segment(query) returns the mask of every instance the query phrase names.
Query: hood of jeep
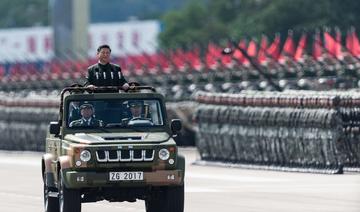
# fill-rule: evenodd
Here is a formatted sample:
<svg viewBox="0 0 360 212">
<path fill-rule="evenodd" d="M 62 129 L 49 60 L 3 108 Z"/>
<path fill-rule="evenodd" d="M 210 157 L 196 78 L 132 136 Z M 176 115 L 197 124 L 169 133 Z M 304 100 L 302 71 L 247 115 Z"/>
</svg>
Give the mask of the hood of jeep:
<svg viewBox="0 0 360 212">
<path fill-rule="evenodd" d="M 137 132 L 133 132 L 131 133 L 81 133 L 69 134 L 65 136 L 65 140 L 78 143 L 87 144 L 92 144 L 115 143 L 134 143 L 138 142 L 141 143 L 145 143 L 162 142 L 168 139 L 169 137 L 170 136 L 166 133 L 162 132 L 149 132 L 151 133 L 146 132 L 142 133 Z"/>
</svg>

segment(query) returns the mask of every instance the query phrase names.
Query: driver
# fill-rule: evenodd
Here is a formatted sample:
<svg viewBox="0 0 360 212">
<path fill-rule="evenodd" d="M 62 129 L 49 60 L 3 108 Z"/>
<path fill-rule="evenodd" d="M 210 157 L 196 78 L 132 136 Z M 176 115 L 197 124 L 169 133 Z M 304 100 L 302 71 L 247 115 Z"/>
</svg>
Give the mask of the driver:
<svg viewBox="0 0 360 212">
<path fill-rule="evenodd" d="M 94 114 L 94 110 L 93 105 L 89 104 L 90 103 L 85 103 L 80 106 L 80 110 L 81 118 L 77 120 L 70 122 L 69 127 L 89 126 L 96 127 L 100 127 L 104 126 L 103 121 L 97 119 L 93 116 Z"/>
<path fill-rule="evenodd" d="M 131 114 L 130 120 L 139 119 L 145 118 L 142 116 L 143 108 L 143 102 L 139 100 L 132 100 L 134 101 L 129 101 L 128 105 L 129 105 L 130 110 Z"/>
</svg>

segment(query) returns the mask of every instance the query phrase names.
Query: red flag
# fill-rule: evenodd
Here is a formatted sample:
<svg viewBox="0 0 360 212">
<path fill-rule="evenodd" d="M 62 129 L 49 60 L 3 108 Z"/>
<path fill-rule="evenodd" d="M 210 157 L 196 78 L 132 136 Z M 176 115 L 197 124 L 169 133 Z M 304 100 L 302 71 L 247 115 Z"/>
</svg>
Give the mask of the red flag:
<svg viewBox="0 0 360 212">
<path fill-rule="evenodd" d="M 173 52 L 171 57 L 178 71 L 179 70 L 183 70 L 185 66 L 185 55 L 183 50 L 182 49 L 179 49 L 175 50 L 175 52 Z"/>
<path fill-rule="evenodd" d="M 135 56 L 137 61 L 138 61 L 139 65 L 139 68 L 142 69 L 145 64 L 146 66 L 147 62 L 148 62 L 146 57 L 142 54 L 138 55 Z"/>
<path fill-rule="evenodd" d="M 258 61 L 260 64 L 264 64 L 267 60 L 266 54 L 267 44 L 267 37 L 264 35 L 262 35 L 262 39 L 261 41 L 259 50 L 258 55 Z"/>
<path fill-rule="evenodd" d="M 129 55 L 131 56 L 127 56 L 126 61 L 127 67 L 133 67 L 135 70 L 143 68 L 142 67 L 143 62 L 142 59 L 137 55 Z"/>
<path fill-rule="evenodd" d="M 167 53 L 161 52 L 159 52 L 158 56 L 159 60 L 158 62 L 160 65 L 163 71 L 169 68 L 170 64 L 169 59 L 166 54 Z"/>
<path fill-rule="evenodd" d="M 328 31 L 325 31 L 324 34 L 325 48 L 331 56 L 336 57 L 336 40 L 330 35 Z"/>
<path fill-rule="evenodd" d="M 352 34 L 353 46 L 354 51 L 356 54 L 356 56 L 360 58 L 360 43 L 355 31 L 355 29 L 354 29 Z"/>
<path fill-rule="evenodd" d="M 280 53 L 280 34 L 277 33 L 275 36 L 274 40 L 267 50 L 267 54 L 273 59 L 277 61 L 279 59 Z"/>
<path fill-rule="evenodd" d="M 353 26 L 348 33 L 346 39 L 346 47 L 351 54 L 356 57 L 360 57 L 360 45 L 359 40 L 356 34 L 355 29 Z"/>
<path fill-rule="evenodd" d="M 251 57 L 255 57 L 257 54 L 257 49 L 256 42 L 253 40 L 251 40 L 248 46 L 247 50 L 247 54 Z"/>
<path fill-rule="evenodd" d="M 295 47 L 293 39 L 293 32 L 290 30 L 289 30 L 287 39 L 286 40 L 283 47 L 282 54 L 283 55 L 289 56 L 290 57 L 294 57 L 295 51 Z"/>
<path fill-rule="evenodd" d="M 147 69 L 154 69 L 156 65 L 156 63 L 154 59 L 153 61 L 153 56 L 148 54 L 145 52 L 144 52 L 140 55 L 141 59 L 142 57 L 143 65 L 145 65 L 149 68 Z"/>
<path fill-rule="evenodd" d="M 346 39 L 346 47 L 349 52 L 354 56 L 355 56 L 352 47 L 353 49 L 353 44 L 352 33 L 351 29 L 350 32 L 348 29 Z"/>
<path fill-rule="evenodd" d="M 300 39 L 297 47 L 296 50 L 294 57 L 295 61 L 297 61 L 297 62 L 301 60 L 303 55 L 304 50 L 306 46 L 306 43 L 307 37 L 306 33 L 303 33 Z"/>
<path fill-rule="evenodd" d="M 215 58 L 220 58 L 221 56 L 222 48 L 221 48 L 215 44 L 213 43 L 209 43 L 208 50 Z"/>
<path fill-rule="evenodd" d="M 147 61 L 146 60 L 142 55 L 130 55 L 129 57 L 128 55 L 126 59 L 127 69 L 131 70 L 130 71 L 130 75 L 134 76 L 132 75 L 140 76 L 144 74 L 143 68 L 143 64 Z"/>
<path fill-rule="evenodd" d="M 194 49 L 187 52 L 186 54 L 187 60 L 188 60 L 190 65 L 192 69 L 199 71 L 201 70 L 202 64 L 200 57 L 200 50 L 198 48 L 194 48 Z"/>
<path fill-rule="evenodd" d="M 318 60 L 322 60 L 322 43 L 320 37 L 320 33 L 317 31 L 314 36 L 313 48 L 313 52 L 312 54 L 315 60 L 320 61 Z"/>
<path fill-rule="evenodd" d="M 246 51 L 248 55 L 249 56 L 253 58 L 255 57 L 257 53 L 257 49 L 256 42 L 253 40 L 251 40 L 248 45 L 248 47 Z M 244 57 L 243 61 L 242 63 L 247 66 L 250 65 L 250 61 L 246 58 Z"/>
<path fill-rule="evenodd" d="M 220 57 L 221 59 L 221 48 L 220 48 L 214 44 L 213 43 L 209 43 L 208 45 L 208 49 L 206 55 L 206 63 L 207 67 L 213 68 L 217 65 L 217 61 Z"/>
<path fill-rule="evenodd" d="M 233 57 L 239 61 L 239 63 L 243 64 L 246 60 L 247 62 L 247 60 L 240 50 L 236 48 L 234 52 Z M 241 40 L 238 45 L 239 47 L 240 48 L 245 50 L 246 48 L 246 42 L 245 40 Z"/>
</svg>

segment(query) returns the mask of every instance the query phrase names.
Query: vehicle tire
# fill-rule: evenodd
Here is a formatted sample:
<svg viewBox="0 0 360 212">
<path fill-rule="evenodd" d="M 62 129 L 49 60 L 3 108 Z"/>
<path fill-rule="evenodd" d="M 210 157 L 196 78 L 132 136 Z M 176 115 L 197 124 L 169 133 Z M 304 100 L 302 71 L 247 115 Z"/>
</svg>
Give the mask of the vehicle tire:
<svg viewBox="0 0 360 212">
<path fill-rule="evenodd" d="M 59 202 L 58 198 L 54 197 L 49 197 L 49 193 L 51 190 L 47 185 L 47 179 L 45 173 L 44 176 L 44 204 L 45 212 L 59 212 Z"/>
<path fill-rule="evenodd" d="M 184 210 L 184 187 L 183 185 L 181 186 L 167 187 L 160 190 L 152 194 L 149 198 L 145 200 L 146 212 L 183 212 Z"/>
<path fill-rule="evenodd" d="M 183 212 L 184 210 L 184 185 L 180 186 L 168 187 L 167 190 L 167 210 L 165 211 L 179 212 Z"/>
<path fill-rule="evenodd" d="M 75 189 L 68 189 L 63 182 L 63 180 L 61 174 L 61 170 L 58 178 L 59 182 L 59 189 L 58 187 L 59 193 L 59 206 L 60 212 L 81 212 L 81 200 L 80 191 Z"/>
<path fill-rule="evenodd" d="M 166 193 L 164 189 L 162 189 L 155 192 L 155 191 L 151 193 L 151 194 L 145 201 L 146 212 L 165 212 L 164 204 L 165 202 Z"/>
</svg>

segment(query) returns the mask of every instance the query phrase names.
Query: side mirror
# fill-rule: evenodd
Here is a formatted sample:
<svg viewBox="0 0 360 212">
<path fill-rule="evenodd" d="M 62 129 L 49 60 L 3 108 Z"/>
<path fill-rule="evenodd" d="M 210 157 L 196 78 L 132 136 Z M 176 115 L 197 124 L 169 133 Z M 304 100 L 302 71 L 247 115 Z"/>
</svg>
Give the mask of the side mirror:
<svg viewBox="0 0 360 212">
<path fill-rule="evenodd" d="M 59 135 L 60 133 L 60 124 L 57 122 L 50 122 L 50 124 L 49 128 L 50 134 L 52 134 Z"/>
<path fill-rule="evenodd" d="M 171 124 L 171 130 L 173 135 L 176 136 L 177 136 L 177 133 L 181 130 L 182 126 L 182 124 L 180 120 L 181 119 L 172 119 Z"/>
</svg>

